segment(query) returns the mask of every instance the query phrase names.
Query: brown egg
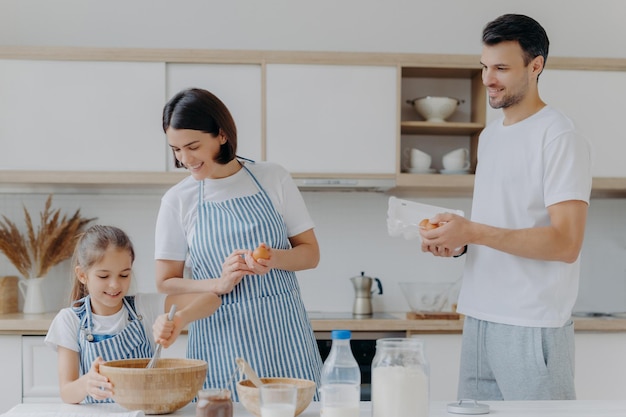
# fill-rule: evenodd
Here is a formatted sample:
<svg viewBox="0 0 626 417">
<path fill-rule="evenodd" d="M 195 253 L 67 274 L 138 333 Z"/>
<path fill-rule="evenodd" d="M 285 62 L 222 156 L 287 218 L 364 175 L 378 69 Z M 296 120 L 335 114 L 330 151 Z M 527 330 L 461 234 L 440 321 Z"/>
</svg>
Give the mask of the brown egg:
<svg viewBox="0 0 626 417">
<path fill-rule="evenodd" d="M 439 227 L 439 224 L 434 224 L 429 222 L 429 219 L 423 219 L 419 224 L 420 227 L 425 229 L 427 230 L 431 230 L 436 228 Z"/>
<path fill-rule="evenodd" d="M 252 255 L 255 260 L 264 259 L 266 260 L 270 258 L 270 256 L 268 248 L 263 244 L 261 244 L 254 250 Z"/>
</svg>

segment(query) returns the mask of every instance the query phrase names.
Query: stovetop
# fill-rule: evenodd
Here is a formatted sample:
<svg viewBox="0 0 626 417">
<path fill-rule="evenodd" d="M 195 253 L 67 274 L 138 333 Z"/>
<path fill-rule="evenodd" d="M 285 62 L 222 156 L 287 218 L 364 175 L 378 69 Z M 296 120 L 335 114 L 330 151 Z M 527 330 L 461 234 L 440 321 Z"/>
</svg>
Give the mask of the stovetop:
<svg viewBox="0 0 626 417">
<path fill-rule="evenodd" d="M 360 320 L 383 319 L 397 319 L 397 317 L 388 313 L 378 312 L 373 313 L 371 316 L 355 316 L 350 312 L 331 312 L 311 311 L 307 312 L 309 319 L 314 320 Z"/>
</svg>

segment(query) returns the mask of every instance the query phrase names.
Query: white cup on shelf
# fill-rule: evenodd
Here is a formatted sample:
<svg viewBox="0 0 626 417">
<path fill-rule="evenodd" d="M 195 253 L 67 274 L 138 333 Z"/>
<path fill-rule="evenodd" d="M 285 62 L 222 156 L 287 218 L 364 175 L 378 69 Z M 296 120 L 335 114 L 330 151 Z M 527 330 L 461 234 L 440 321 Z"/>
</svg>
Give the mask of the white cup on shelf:
<svg viewBox="0 0 626 417">
<path fill-rule="evenodd" d="M 407 148 L 404 152 L 405 157 L 407 161 L 406 169 L 411 170 L 421 171 L 425 171 L 429 170 L 431 165 L 432 160 L 432 156 L 416 148 Z"/>
<path fill-rule="evenodd" d="M 460 171 L 469 169 L 470 165 L 469 156 L 469 150 L 465 148 L 459 148 L 445 154 L 442 158 L 442 164 L 444 169 L 451 171 Z"/>
</svg>

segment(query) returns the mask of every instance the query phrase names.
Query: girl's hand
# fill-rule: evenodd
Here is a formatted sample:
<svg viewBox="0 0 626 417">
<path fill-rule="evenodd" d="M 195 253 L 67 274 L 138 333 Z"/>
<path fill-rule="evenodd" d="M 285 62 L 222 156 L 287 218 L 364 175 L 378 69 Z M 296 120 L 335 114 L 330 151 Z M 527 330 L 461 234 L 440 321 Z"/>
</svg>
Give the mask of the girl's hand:
<svg viewBox="0 0 626 417">
<path fill-rule="evenodd" d="M 254 274 L 259 275 L 264 275 L 268 273 L 271 268 L 271 264 L 273 253 L 272 248 L 268 246 L 264 243 L 262 243 L 253 251 L 247 251 L 244 256 L 245 261 L 248 267 Z"/>
<path fill-rule="evenodd" d="M 108 380 L 108 378 L 99 373 L 99 366 L 105 362 L 100 356 L 93 362 L 89 371 L 86 375 L 86 382 L 87 394 L 98 400 L 103 400 L 112 397 L 113 391 L 113 386 Z"/>
<path fill-rule="evenodd" d="M 163 314 L 158 316 L 153 325 L 153 334 L 155 342 L 166 348 L 168 347 L 176 340 L 182 329 L 181 320 L 176 314 L 172 320 L 168 320 L 168 313 Z"/>
<path fill-rule="evenodd" d="M 246 264 L 245 256 L 248 251 L 244 250 L 236 250 L 223 262 L 221 277 L 215 280 L 208 280 L 213 281 L 214 288 L 211 290 L 218 295 L 229 294 L 245 275 L 254 274 L 254 271 Z"/>
</svg>

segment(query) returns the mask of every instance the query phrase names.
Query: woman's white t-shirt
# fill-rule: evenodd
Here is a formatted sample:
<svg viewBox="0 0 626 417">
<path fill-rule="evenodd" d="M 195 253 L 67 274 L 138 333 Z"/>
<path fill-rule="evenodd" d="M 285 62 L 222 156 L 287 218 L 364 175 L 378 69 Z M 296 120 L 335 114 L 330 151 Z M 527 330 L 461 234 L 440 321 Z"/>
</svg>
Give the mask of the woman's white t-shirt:
<svg viewBox="0 0 626 417">
<path fill-rule="evenodd" d="M 155 259 L 185 261 L 188 253 L 188 248 L 193 240 L 198 209 L 199 193 L 199 182 L 190 176 L 168 190 L 162 198 L 157 220 L 155 238 Z M 275 208 L 285 221 L 288 237 L 294 236 L 313 228 L 314 224 L 298 189 L 288 171 L 276 164 L 267 162 L 243 162 L 267 193 Z M 243 168 L 234 174 L 223 179 L 204 179 L 204 200 L 218 202 L 255 194 L 259 189 L 247 171 Z M 255 248 L 239 248 L 252 250 Z"/>
</svg>

